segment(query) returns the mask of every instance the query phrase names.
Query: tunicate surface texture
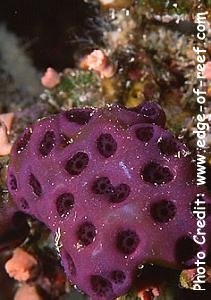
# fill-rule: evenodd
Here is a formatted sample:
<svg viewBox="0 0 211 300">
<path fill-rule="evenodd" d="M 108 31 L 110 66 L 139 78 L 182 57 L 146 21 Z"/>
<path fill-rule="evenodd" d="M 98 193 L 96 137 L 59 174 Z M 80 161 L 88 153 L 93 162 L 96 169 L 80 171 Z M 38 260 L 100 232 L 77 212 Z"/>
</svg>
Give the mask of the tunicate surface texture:
<svg viewBox="0 0 211 300">
<path fill-rule="evenodd" d="M 197 187 L 195 181 L 196 175 L 194 165 L 186 146 L 165 129 L 165 115 L 159 105 L 148 101 L 134 109 L 128 109 L 115 105 L 97 109 L 91 108 L 75 109 L 41 120 L 29 128 L 19 137 L 12 150 L 7 182 L 8 188 L 21 211 L 30 214 L 46 224 L 55 235 L 58 231 L 61 235 L 59 240 L 62 264 L 70 281 L 93 299 L 113 299 L 127 292 L 132 285 L 138 264 L 157 263 L 172 267 L 185 268 L 193 266 L 198 251 L 202 250 L 208 252 L 206 245 L 201 246 L 193 241 L 193 236 L 196 232 L 196 219 L 193 213 L 193 202 L 200 193 L 204 194 L 203 199 L 207 202 L 207 206 L 211 206 L 211 199 L 204 190 Z M 210 227 L 210 215 L 207 215 L 207 235 Z"/>
</svg>

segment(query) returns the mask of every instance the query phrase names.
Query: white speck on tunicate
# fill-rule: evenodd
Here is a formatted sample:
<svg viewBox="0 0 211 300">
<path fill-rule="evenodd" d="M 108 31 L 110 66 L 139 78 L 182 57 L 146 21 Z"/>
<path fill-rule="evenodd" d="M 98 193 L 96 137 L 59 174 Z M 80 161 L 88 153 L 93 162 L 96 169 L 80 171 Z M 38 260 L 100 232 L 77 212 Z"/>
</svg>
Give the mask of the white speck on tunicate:
<svg viewBox="0 0 211 300">
<path fill-rule="evenodd" d="M 101 252 L 103 247 L 102 243 L 100 243 L 98 247 L 92 252 L 92 256 L 96 256 L 97 255 Z"/>
<path fill-rule="evenodd" d="M 76 211 L 73 218 L 73 222 L 74 220 L 75 222 L 77 215 Z"/>
<path fill-rule="evenodd" d="M 83 249 L 83 247 L 79 242 L 75 245 L 74 246 L 78 251 L 79 253 L 82 247 Z"/>
<path fill-rule="evenodd" d="M 119 164 L 119 165 L 123 170 L 126 176 L 130 179 L 132 178 L 131 174 L 130 174 L 128 169 L 126 165 L 125 166 L 124 162 L 120 161 Z"/>
</svg>

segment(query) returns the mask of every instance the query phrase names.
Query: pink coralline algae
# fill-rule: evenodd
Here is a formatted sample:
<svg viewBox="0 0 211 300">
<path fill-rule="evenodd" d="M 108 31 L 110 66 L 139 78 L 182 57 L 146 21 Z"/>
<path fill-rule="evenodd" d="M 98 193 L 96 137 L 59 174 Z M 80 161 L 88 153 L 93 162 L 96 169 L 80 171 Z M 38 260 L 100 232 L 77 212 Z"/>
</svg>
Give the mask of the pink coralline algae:
<svg viewBox="0 0 211 300">
<path fill-rule="evenodd" d="M 8 135 L 8 134 L 11 128 L 14 116 L 14 113 L 7 113 L 3 114 L 0 114 L 0 156 L 4 156 L 9 154 L 11 150 L 12 146 L 13 145 L 9 142 Z"/>
<path fill-rule="evenodd" d="M 203 75 L 206 79 L 211 80 L 211 61 L 207 61 L 205 64 L 204 68 Z"/>
<path fill-rule="evenodd" d="M 193 213 L 194 201 L 199 193 L 203 193 L 206 202 L 208 223 L 210 228 L 210 213 L 211 199 L 203 189 L 196 187 L 194 166 L 187 147 L 164 128 L 165 124 L 165 114 L 157 103 L 147 102 L 135 108 L 129 109 L 115 105 L 97 109 L 91 108 L 73 109 L 42 120 L 24 131 L 14 145 L 9 166 L 7 184 L 10 192 L 21 211 L 32 215 L 47 225 L 57 237 L 62 263 L 70 281 L 93 299 L 114 299 L 131 289 L 138 265 L 149 263 L 155 263 L 178 268 L 192 267 L 198 251 L 203 250 L 209 255 L 208 244 L 200 246 L 192 239 L 197 229 L 197 220 Z"/>
<path fill-rule="evenodd" d="M 102 78 L 110 78 L 115 74 L 116 68 L 116 67 L 109 62 L 108 58 L 104 52 L 105 51 L 99 50 L 93 50 L 90 54 L 83 58 L 80 64 L 81 67 L 85 69 L 88 68 L 88 69 L 96 71 Z"/>
<path fill-rule="evenodd" d="M 4 123 L 0 121 L 0 156 L 5 156 L 9 154 L 11 150 L 12 146 L 12 145 L 9 141 L 7 132 L 7 128 L 5 124 Z"/>
<path fill-rule="evenodd" d="M 32 278 L 33 274 L 37 268 L 38 267 L 38 263 L 36 259 L 30 254 L 21 248 L 17 248 L 13 251 L 13 255 L 12 258 L 7 261 L 5 265 L 5 268 L 9 276 L 19 281 L 26 281 Z"/>
<path fill-rule="evenodd" d="M 60 83 L 60 77 L 58 73 L 52 68 L 48 67 L 46 71 L 42 78 L 41 77 L 41 82 L 44 87 L 51 89 L 53 88 Z"/>
</svg>

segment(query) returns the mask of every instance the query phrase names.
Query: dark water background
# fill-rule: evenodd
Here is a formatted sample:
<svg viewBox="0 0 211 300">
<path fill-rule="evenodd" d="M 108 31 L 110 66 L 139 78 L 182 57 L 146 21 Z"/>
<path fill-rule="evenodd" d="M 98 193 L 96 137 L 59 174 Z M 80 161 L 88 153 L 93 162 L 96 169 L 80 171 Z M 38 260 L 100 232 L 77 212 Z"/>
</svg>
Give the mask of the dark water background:
<svg viewBox="0 0 211 300">
<path fill-rule="evenodd" d="M 87 48 L 88 44 L 88 38 L 97 39 L 99 35 L 97 26 L 93 27 L 94 19 L 97 15 L 98 9 L 96 6 L 88 4 L 80 0 L 0 0 L 0 23 L 6 24 L 7 28 L 16 34 L 21 40 L 27 52 L 32 58 L 36 67 L 43 71 L 47 66 L 52 66 L 58 70 L 74 65 L 74 58 L 82 48 Z M 78 43 L 76 37 L 78 37 Z"/>
</svg>

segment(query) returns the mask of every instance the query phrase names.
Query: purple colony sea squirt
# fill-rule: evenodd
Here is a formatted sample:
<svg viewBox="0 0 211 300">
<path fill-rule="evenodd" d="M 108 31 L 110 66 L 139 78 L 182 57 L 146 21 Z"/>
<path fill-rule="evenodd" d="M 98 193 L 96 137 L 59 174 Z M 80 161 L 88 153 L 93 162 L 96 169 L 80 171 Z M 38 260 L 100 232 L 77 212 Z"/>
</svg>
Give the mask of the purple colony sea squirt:
<svg viewBox="0 0 211 300">
<path fill-rule="evenodd" d="M 91 108 L 73 109 L 42 120 L 25 130 L 13 146 L 8 172 L 7 186 L 20 211 L 30 214 L 46 224 L 54 234 L 60 232 L 61 256 L 63 266 L 70 281 L 93 299 L 113 299 L 127 292 L 132 286 L 135 272 L 140 264 L 155 263 L 178 268 L 185 268 L 193 266 L 198 251 L 203 250 L 210 256 L 210 241 L 201 246 L 194 242 L 192 238 L 197 229 L 196 217 L 192 213 L 194 201 L 199 193 L 204 193 L 207 210 L 207 237 L 210 232 L 210 216 L 211 199 L 204 190 L 196 186 L 194 166 L 187 147 L 164 128 L 165 124 L 165 114 L 158 104 L 147 102 L 131 110 L 115 105 L 97 109 Z"/>
</svg>

